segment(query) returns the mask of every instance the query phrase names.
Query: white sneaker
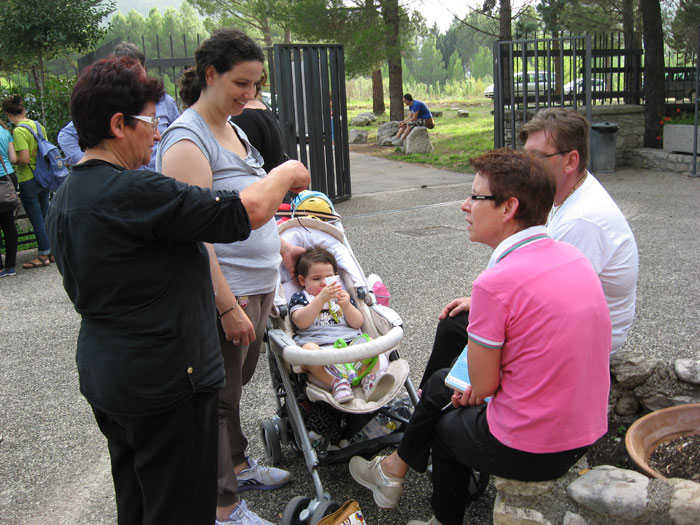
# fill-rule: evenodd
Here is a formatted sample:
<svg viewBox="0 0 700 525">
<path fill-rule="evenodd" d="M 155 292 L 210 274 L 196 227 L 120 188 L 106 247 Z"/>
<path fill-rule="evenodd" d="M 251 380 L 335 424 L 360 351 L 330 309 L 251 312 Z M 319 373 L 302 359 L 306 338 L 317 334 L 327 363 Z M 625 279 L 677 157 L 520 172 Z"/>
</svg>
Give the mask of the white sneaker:
<svg viewBox="0 0 700 525">
<path fill-rule="evenodd" d="M 272 525 L 274 524 L 259 517 L 257 514 L 248 509 L 245 500 L 240 500 L 239 504 L 232 512 L 226 521 L 215 520 L 215 525 Z"/>
<path fill-rule="evenodd" d="M 238 486 L 237 491 L 239 493 L 249 490 L 273 490 L 281 487 L 285 485 L 290 481 L 291 475 L 288 471 L 272 467 L 258 465 L 255 459 L 251 458 L 247 458 L 247 462 L 249 466 L 237 475 Z"/>
<path fill-rule="evenodd" d="M 368 461 L 359 456 L 353 456 L 349 462 L 349 471 L 351 475 L 356 482 L 372 491 L 375 503 L 382 509 L 393 509 L 397 507 L 403 491 L 404 478 L 395 477 L 385 474 L 381 467 L 381 462 L 384 456 L 376 456 L 373 460 Z"/>
</svg>

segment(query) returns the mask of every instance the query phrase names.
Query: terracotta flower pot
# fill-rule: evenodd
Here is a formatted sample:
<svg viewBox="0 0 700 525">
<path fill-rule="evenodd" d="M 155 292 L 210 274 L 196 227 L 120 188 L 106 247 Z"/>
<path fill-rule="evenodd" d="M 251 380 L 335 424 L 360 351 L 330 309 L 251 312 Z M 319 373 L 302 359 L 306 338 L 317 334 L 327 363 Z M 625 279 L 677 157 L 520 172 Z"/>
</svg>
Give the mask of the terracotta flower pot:
<svg viewBox="0 0 700 525">
<path fill-rule="evenodd" d="M 700 433 L 700 404 L 686 404 L 667 408 L 655 411 L 635 421 L 629 428 L 626 434 L 625 443 L 628 454 L 643 473 L 648 476 L 660 479 L 668 479 L 649 465 L 649 458 L 659 444 L 678 438 Z"/>
</svg>

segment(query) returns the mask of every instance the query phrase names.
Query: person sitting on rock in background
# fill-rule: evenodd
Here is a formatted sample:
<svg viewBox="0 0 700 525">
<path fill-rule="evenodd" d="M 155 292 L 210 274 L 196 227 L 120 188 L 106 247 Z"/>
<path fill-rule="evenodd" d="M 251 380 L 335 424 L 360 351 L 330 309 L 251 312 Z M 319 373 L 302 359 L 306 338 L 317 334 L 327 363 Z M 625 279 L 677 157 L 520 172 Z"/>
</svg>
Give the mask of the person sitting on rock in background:
<svg viewBox="0 0 700 525">
<path fill-rule="evenodd" d="M 400 145 L 415 127 L 421 126 L 430 129 L 434 129 L 434 123 L 432 114 L 426 105 L 422 101 L 414 100 L 411 94 L 407 93 L 403 96 L 403 101 L 409 110 L 409 116 L 407 119 L 400 121 L 398 132 L 394 139 L 394 145 Z"/>
</svg>

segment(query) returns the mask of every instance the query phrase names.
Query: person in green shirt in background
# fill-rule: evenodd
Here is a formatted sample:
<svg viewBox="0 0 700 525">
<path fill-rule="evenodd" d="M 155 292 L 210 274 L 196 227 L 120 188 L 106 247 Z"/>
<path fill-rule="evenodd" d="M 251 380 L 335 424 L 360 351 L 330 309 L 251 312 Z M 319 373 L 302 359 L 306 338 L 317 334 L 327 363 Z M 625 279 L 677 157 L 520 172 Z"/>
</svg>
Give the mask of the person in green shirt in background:
<svg viewBox="0 0 700 525">
<path fill-rule="evenodd" d="M 36 268 L 50 265 L 52 259 L 49 241 L 44 222 L 49 207 L 49 191 L 38 184 L 33 174 L 36 164 L 38 144 L 30 131 L 19 125 L 26 124 L 37 133 L 37 125 L 40 125 L 45 137 L 47 133 L 42 125 L 26 117 L 26 112 L 21 95 L 14 95 L 9 97 L 2 102 L 2 108 L 10 120 L 15 126 L 13 132 L 14 145 L 17 157 L 16 171 L 19 183 L 20 197 L 26 213 L 33 227 L 38 247 L 38 256 L 31 261 L 23 264 L 24 269 Z"/>
</svg>

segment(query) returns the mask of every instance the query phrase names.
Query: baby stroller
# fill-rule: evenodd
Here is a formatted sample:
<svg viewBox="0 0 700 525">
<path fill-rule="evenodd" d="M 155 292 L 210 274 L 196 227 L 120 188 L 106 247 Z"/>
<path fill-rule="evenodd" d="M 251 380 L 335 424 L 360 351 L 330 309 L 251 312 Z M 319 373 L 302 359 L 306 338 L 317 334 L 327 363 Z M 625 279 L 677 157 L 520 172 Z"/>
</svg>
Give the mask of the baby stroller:
<svg viewBox="0 0 700 525">
<path fill-rule="evenodd" d="M 379 304 L 344 234 L 343 226 L 331 203 L 323 193 L 305 192 L 292 203 L 292 209 L 279 224 L 280 236 L 294 245 L 305 247 L 321 246 L 335 254 L 342 283 L 364 316 L 362 330 L 373 339 L 361 345 L 317 350 L 308 350 L 297 346 L 292 338 L 294 330 L 286 309 L 290 296 L 301 289 L 285 269 L 281 270 L 280 284 L 275 302 L 275 313 L 269 318 L 266 338 L 271 378 L 276 397 L 276 417 L 264 419 L 260 424 L 262 438 L 268 459 L 272 464 L 280 464 L 282 445 L 288 445 L 303 455 L 315 487 L 315 497 L 296 496 L 287 504 L 281 521 L 283 525 L 303 523 L 314 524 L 340 507 L 324 490 L 319 472 L 321 466 L 348 462 L 353 455 L 370 457 L 386 447 L 398 445 L 418 398 L 410 379 L 408 363 L 400 358 L 396 349 L 403 338 L 402 319 L 395 311 Z M 356 398 L 342 404 L 337 402 L 331 393 L 307 381 L 301 365 L 332 365 L 338 363 L 353 363 L 382 354 L 388 355 L 388 370 L 395 378 L 394 386 L 377 401 L 365 401 L 360 387 L 355 385 Z M 399 396 L 404 387 L 408 396 Z"/>
</svg>

